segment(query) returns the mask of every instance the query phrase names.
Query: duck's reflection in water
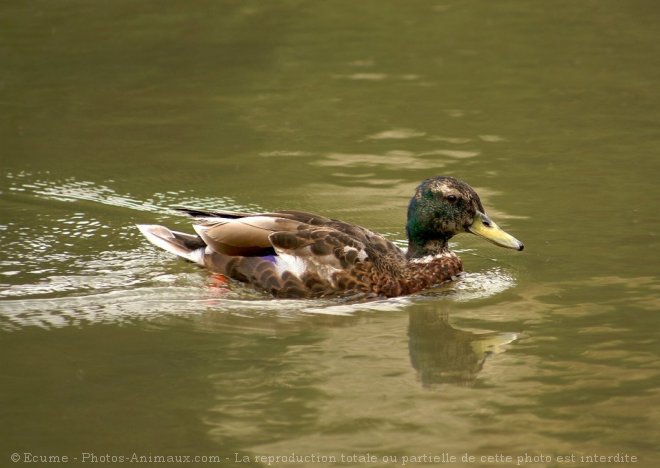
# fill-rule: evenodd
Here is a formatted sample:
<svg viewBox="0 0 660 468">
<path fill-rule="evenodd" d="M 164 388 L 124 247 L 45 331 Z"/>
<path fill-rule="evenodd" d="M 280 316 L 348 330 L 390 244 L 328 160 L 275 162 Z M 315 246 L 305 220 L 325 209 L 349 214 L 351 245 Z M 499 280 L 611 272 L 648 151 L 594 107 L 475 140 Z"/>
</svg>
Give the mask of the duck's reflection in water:
<svg viewBox="0 0 660 468">
<path fill-rule="evenodd" d="M 423 385 L 427 387 L 448 383 L 470 385 L 474 383 L 486 360 L 491 355 L 503 351 L 503 347 L 518 338 L 516 333 L 492 332 L 476 333 L 452 327 L 449 322 L 449 314 L 447 307 L 436 303 L 416 308 L 409 312 L 409 349 L 412 366 L 416 369 Z"/>
</svg>

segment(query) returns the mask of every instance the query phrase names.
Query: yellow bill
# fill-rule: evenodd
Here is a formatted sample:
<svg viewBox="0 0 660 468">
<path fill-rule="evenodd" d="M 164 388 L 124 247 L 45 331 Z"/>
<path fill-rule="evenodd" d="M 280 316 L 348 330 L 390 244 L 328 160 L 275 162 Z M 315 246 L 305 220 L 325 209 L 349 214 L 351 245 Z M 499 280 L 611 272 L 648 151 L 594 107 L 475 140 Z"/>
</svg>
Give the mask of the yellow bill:
<svg viewBox="0 0 660 468">
<path fill-rule="evenodd" d="M 485 214 L 478 211 L 472 224 L 467 228 L 470 232 L 486 239 L 497 245 L 507 248 L 515 249 L 521 252 L 524 248 L 524 244 L 503 230 Z"/>
</svg>

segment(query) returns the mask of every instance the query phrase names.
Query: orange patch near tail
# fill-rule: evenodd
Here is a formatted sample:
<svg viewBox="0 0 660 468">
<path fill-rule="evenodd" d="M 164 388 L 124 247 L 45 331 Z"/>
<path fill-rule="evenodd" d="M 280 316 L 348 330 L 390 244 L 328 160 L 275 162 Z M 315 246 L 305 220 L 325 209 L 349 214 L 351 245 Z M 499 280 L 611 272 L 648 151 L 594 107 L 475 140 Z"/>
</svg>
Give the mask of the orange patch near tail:
<svg viewBox="0 0 660 468">
<path fill-rule="evenodd" d="M 228 288 L 228 287 L 230 283 L 230 279 L 226 276 L 222 274 L 213 274 L 210 279 L 210 283 L 212 287 Z"/>
</svg>

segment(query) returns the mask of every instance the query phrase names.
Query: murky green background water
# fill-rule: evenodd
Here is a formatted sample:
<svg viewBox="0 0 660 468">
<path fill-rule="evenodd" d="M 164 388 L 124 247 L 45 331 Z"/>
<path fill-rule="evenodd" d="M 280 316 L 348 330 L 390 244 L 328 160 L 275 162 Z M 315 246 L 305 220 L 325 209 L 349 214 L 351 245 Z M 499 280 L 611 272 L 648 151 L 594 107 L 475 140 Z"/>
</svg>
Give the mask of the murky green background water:
<svg viewBox="0 0 660 468">
<path fill-rule="evenodd" d="M 660 281 L 658 277 L 660 142 L 660 6 L 656 1 L 536 1 L 148 2 L 25 1 L 0 4 L 0 360 L 0 465 L 10 466 L 11 453 L 71 457 L 70 466 L 82 466 L 83 451 L 97 456 L 220 455 L 225 466 L 237 466 L 234 452 L 251 460 L 239 466 L 262 466 L 256 455 L 377 456 L 378 463 L 345 462 L 333 466 L 401 466 L 404 456 L 450 454 L 459 459 L 443 466 L 513 466 L 518 456 L 551 457 L 521 466 L 658 466 Z M 162 223 L 188 231 L 187 220 L 167 210 L 172 205 L 251 209 L 304 209 L 354 221 L 401 241 L 407 201 L 417 181 L 435 174 L 455 175 L 475 185 L 493 218 L 527 245 L 523 254 L 504 250 L 467 235 L 454 239 L 470 273 L 463 281 L 422 296 L 359 305 L 269 300 L 246 288 L 220 289 L 205 272 L 147 245 L 133 223 Z M 585 463 L 581 455 L 636 455 L 637 463 Z M 493 463 L 481 456 L 513 456 L 512 463 Z M 329 466 L 333 464 L 284 462 L 276 466 Z M 383 456 L 398 456 L 397 463 L 385 463 Z"/>
</svg>

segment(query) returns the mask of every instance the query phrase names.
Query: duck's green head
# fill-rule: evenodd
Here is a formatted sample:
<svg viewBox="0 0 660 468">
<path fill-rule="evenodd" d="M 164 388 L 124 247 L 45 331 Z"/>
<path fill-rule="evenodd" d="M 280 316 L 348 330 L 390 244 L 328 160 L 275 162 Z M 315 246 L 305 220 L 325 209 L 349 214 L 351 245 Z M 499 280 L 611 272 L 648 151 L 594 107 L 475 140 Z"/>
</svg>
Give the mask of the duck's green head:
<svg viewBox="0 0 660 468">
<path fill-rule="evenodd" d="M 408 257 L 415 258 L 438 253 L 448 250 L 447 241 L 455 235 L 464 232 L 470 232 L 480 236 L 500 246 L 517 250 L 523 250 L 524 244 L 501 229 L 487 216 L 477 193 L 467 184 L 452 177 L 438 176 L 423 181 L 417 188 L 408 208 L 408 218 L 406 228 L 409 241 Z"/>
</svg>

